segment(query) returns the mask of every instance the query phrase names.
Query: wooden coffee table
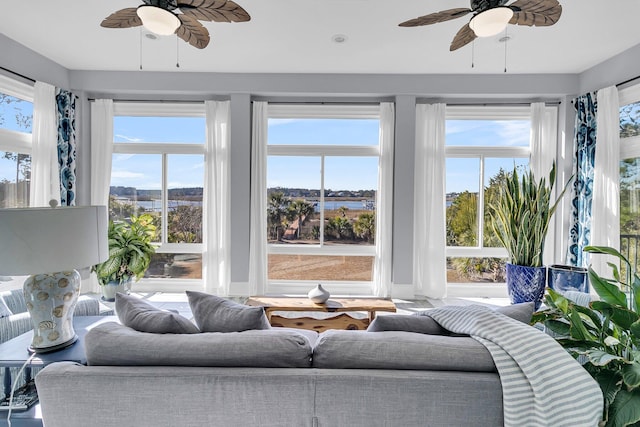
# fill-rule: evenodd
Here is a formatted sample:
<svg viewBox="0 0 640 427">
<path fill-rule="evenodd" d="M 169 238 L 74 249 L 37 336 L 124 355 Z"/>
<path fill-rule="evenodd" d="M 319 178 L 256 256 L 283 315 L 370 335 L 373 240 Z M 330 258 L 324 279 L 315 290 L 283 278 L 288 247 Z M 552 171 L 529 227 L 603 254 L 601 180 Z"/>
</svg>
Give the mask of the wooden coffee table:
<svg viewBox="0 0 640 427">
<path fill-rule="evenodd" d="M 377 311 L 396 312 L 395 304 L 391 300 L 376 298 L 330 298 L 326 303 L 317 304 L 305 297 L 280 297 L 254 296 L 245 301 L 247 305 L 264 307 L 266 315 L 271 325 L 277 327 L 290 327 L 313 330 L 320 332 L 330 329 L 338 329 L 365 330 L 374 318 Z M 315 312 L 344 313 L 327 319 L 319 319 L 308 317 L 291 318 L 273 315 L 274 311 L 289 312 Z M 355 318 L 345 313 L 363 311 L 368 313 L 368 318 L 360 319 Z"/>
</svg>

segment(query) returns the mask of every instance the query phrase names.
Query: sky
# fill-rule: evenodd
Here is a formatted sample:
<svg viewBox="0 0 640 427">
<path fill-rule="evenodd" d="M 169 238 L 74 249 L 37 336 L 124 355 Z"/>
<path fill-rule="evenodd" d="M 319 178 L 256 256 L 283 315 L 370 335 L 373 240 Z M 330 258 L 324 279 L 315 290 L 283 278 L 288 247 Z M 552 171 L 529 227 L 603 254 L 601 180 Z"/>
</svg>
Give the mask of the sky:
<svg viewBox="0 0 640 427">
<path fill-rule="evenodd" d="M 379 120 L 369 119 L 270 119 L 268 130 L 269 145 L 311 145 L 316 144 L 378 146 Z M 115 116 L 114 121 L 114 141 L 118 143 L 138 143 L 161 142 L 205 144 L 205 117 L 125 117 Z M 468 145 L 473 146 L 526 146 L 529 142 L 529 121 L 523 120 L 500 121 L 448 120 L 446 128 L 447 145 L 454 146 Z M 375 189 L 377 185 L 377 157 L 326 157 L 325 162 L 325 189 L 358 191 Z M 290 187 L 319 189 L 321 176 L 321 157 L 285 156 L 271 156 L 268 161 L 267 187 Z M 140 189 L 161 189 L 162 158 L 159 154 L 149 155 L 113 154 L 112 185 L 136 187 Z M 202 187 L 204 178 L 204 159 L 202 155 L 168 155 L 168 178 L 169 188 Z M 478 191 L 479 159 L 447 159 L 447 192 Z M 485 182 L 501 168 L 513 169 L 514 159 L 485 159 Z M 0 179 L 15 179 L 15 163 L 0 158 Z M 0 114 L 11 119 L 15 112 L 6 108 L 15 108 L 17 104 L 0 107 Z M 19 106 L 27 114 L 31 113 L 30 102 Z M 2 127 L 11 129 L 12 120 L 6 120 Z M 524 159 L 515 162 L 519 164 L 526 163 Z"/>
</svg>

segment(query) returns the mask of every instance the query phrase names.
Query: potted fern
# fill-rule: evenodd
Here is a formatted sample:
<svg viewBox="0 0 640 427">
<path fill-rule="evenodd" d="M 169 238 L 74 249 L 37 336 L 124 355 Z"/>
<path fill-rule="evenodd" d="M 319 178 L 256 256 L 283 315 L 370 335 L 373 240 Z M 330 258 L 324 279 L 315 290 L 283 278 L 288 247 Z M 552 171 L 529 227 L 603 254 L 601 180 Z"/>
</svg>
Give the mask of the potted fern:
<svg viewBox="0 0 640 427">
<path fill-rule="evenodd" d="M 128 293 L 133 280 L 137 281 L 143 277 L 150 264 L 151 258 L 155 251 L 152 241 L 156 233 L 156 227 L 153 223 L 153 217 L 147 213 L 139 216 L 131 216 L 130 223 L 110 221 L 108 231 L 109 253 L 109 259 L 99 264 L 95 265 L 92 269 L 96 274 L 103 293 L 103 299 L 107 301 L 114 301 L 117 292 Z"/>
<path fill-rule="evenodd" d="M 506 280 L 509 295 L 512 303 L 517 303 L 534 301 L 537 309 L 541 302 L 546 282 L 546 269 L 543 265 L 543 249 L 550 220 L 567 188 L 568 182 L 556 200 L 552 203 L 551 197 L 556 177 L 556 168 L 554 162 L 547 181 L 544 177 L 537 182 L 531 170 L 519 174 L 516 166 L 503 183 L 498 199 L 489 206 L 492 230 L 508 252 L 508 262 L 506 266 Z"/>
</svg>

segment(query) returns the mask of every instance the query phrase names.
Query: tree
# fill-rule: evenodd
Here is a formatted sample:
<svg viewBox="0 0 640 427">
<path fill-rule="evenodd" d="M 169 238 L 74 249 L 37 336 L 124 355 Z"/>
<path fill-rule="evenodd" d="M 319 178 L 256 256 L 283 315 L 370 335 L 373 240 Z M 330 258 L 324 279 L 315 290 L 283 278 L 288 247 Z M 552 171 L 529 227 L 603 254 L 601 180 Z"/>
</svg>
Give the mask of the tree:
<svg viewBox="0 0 640 427">
<path fill-rule="evenodd" d="M 288 208 L 292 200 L 286 197 L 285 197 L 283 192 L 274 192 L 269 195 L 267 210 L 267 219 L 270 237 L 269 239 L 280 240 L 281 236 L 281 232 L 283 229 L 283 220 L 285 219 L 288 212 Z"/>
<path fill-rule="evenodd" d="M 202 206 L 181 205 L 168 212 L 168 243 L 202 243 Z"/>
<path fill-rule="evenodd" d="M 337 240 L 348 239 L 353 236 L 353 228 L 351 223 L 348 218 L 343 217 L 339 216 L 335 216 L 329 220 L 326 228 L 328 232 L 334 236 Z"/>
<path fill-rule="evenodd" d="M 456 197 L 446 211 L 446 222 L 447 232 L 446 237 L 448 246 L 478 246 L 478 194 L 465 191 Z M 456 258 L 451 261 L 453 266 L 460 275 L 471 280 L 490 280 L 496 282 L 504 281 L 504 270 L 505 260 L 498 258 Z M 508 175 L 506 171 L 501 168 L 496 174 L 489 179 L 489 184 L 484 189 L 484 202 L 485 208 L 483 214 L 484 221 L 483 232 L 483 247 L 501 247 L 500 243 L 491 226 L 491 218 L 486 207 L 500 196 L 500 188 Z"/>
<path fill-rule="evenodd" d="M 635 103 L 627 105 L 620 109 L 620 137 L 623 138 L 639 135 L 640 133 L 640 103 Z"/>
<path fill-rule="evenodd" d="M 356 236 L 368 242 L 373 242 L 375 234 L 375 215 L 372 213 L 362 213 L 353 224 L 353 229 Z"/>
<path fill-rule="evenodd" d="M 300 232 L 303 222 L 306 218 L 311 216 L 315 211 L 314 205 L 304 200 L 298 199 L 290 203 L 288 207 L 288 211 L 289 217 L 293 220 L 298 220 L 298 226 L 296 231 L 297 239 L 300 239 Z"/>
</svg>

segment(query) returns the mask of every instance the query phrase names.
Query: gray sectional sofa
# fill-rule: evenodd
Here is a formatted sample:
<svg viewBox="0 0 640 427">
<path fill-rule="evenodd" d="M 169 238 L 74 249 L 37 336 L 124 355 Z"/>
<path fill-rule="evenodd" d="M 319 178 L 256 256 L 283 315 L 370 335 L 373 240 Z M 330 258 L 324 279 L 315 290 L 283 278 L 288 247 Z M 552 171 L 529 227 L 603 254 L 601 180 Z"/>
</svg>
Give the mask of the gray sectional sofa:
<svg viewBox="0 0 640 427">
<path fill-rule="evenodd" d="M 48 365 L 36 378 L 44 421 L 47 427 L 200 426 L 288 426 L 296 427 L 377 426 L 503 426 L 502 386 L 491 356 L 484 346 L 469 337 L 393 331 L 381 332 L 331 330 L 318 335 L 314 332 L 278 328 L 225 333 L 215 332 L 188 334 L 156 334 L 137 331 L 117 323 L 105 323 L 93 329 L 86 337 L 88 366 L 65 362 Z"/>
<path fill-rule="evenodd" d="M 35 377 L 46 427 L 203 426 L 290 426 L 294 427 L 359 426 L 499 426 L 503 424 L 502 391 L 500 380 L 487 350 L 471 338 L 400 332 L 328 331 L 321 334 L 299 330 L 275 329 L 225 333 L 171 334 L 154 334 L 137 331 L 112 321 L 98 326 L 86 336 L 88 366 L 65 362 L 49 365 Z"/>
<path fill-rule="evenodd" d="M 475 318 L 490 329 L 500 331 L 509 326 L 513 337 L 538 331 L 523 324 L 530 321 L 534 304 L 520 304 L 496 309 L 451 307 L 410 315 L 377 316 L 366 331 L 330 330 L 319 334 L 301 329 L 271 328 L 261 307 L 249 307 L 220 297 L 199 292 L 186 291 L 193 317 L 191 321 L 177 314 L 158 309 L 142 299 L 122 294 L 116 295 L 116 311 L 120 323 L 110 322 L 96 326 L 84 337 L 88 366 L 66 363 L 51 364 L 35 377 L 46 427 L 194 426 L 308 426 L 313 427 L 356 426 L 502 426 L 504 419 L 503 387 L 491 354 L 480 340 L 450 332 L 434 319 L 434 315 L 462 317 L 467 324 Z"/>
</svg>

